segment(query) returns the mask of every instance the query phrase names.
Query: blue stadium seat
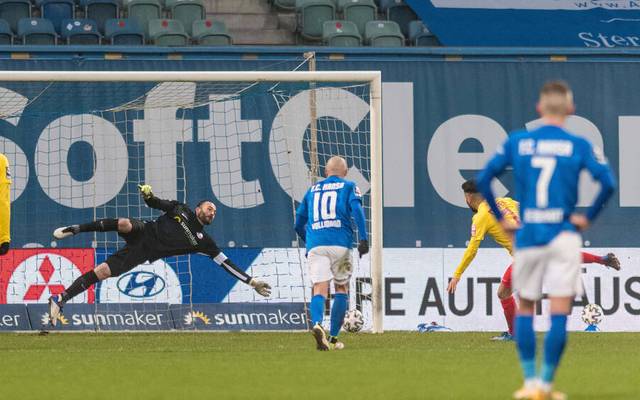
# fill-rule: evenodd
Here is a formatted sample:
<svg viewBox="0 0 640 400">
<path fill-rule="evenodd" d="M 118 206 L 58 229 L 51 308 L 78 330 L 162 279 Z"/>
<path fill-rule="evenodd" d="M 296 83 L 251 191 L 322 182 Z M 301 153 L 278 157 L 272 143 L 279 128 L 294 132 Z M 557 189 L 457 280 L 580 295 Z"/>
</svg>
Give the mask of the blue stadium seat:
<svg viewBox="0 0 640 400">
<path fill-rule="evenodd" d="M 193 21 L 192 32 L 193 32 L 192 36 L 196 44 L 200 45 L 211 46 L 232 45 L 232 39 L 227 30 L 223 22 L 208 19 L 204 20 Z"/>
<path fill-rule="evenodd" d="M 179 20 L 165 19 L 154 19 L 149 22 L 149 37 L 153 44 L 160 46 L 186 46 L 189 42 L 189 37 L 186 33 L 182 24 Z"/>
<path fill-rule="evenodd" d="M 70 19 L 62 21 L 61 37 L 67 44 L 80 45 L 99 45 L 101 37 L 98 30 L 96 22 L 90 19 Z"/>
<path fill-rule="evenodd" d="M 335 21 L 326 21 L 323 25 L 323 41 L 325 45 L 336 47 L 357 47 L 362 45 L 362 39 L 357 26 L 352 21 L 337 20 Z"/>
<path fill-rule="evenodd" d="M 18 20 L 25 18 L 31 18 L 32 15 L 31 10 L 31 4 L 29 0 L 0 0 L 0 18 L 8 22 L 10 27 L 13 32 L 17 32 L 18 28 Z"/>
<path fill-rule="evenodd" d="M 117 45 L 143 45 L 145 42 L 145 38 L 144 31 L 136 19 L 111 19 L 106 21 L 105 26 L 105 37 L 109 42 L 110 44 Z"/>
<path fill-rule="evenodd" d="M 393 21 L 397 23 L 400 27 L 403 35 L 408 36 L 409 32 L 409 24 L 410 22 L 418 19 L 418 17 L 411 7 L 403 2 L 387 7 L 387 20 Z"/>
<path fill-rule="evenodd" d="M 404 37 L 401 32 L 400 28 L 397 23 L 390 21 L 371 21 L 366 24 L 365 31 L 365 42 L 372 47 L 400 47 L 404 46 Z"/>
<path fill-rule="evenodd" d="M 45 18 L 51 21 L 58 35 L 61 31 L 61 25 L 63 20 L 71 19 L 75 18 L 75 5 L 73 0 L 40 0 L 38 2 L 42 18 Z"/>
<path fill-rule="evenodd" d="M 144 30 L 146 37 L 149 37 L 149 21 L 162 18 L 163 5 L 157 0 L 125 0 L 124 6 L 127 11 L 128 18 L 136 18 L 139 24 Z"/>
<path fill-rule="evenodd" d="M 120 14 L 120 2 L 117 0 L 81 0 L 81 6 L 84 10 L 85 18 L 94 20 L 97 24 L 99 32 L 104 34 L 106 21 L 110 19 L 117 19 Z"/>
<path fill-rule="evenodd" d="M 327 21 L 335 20 L 335 4 L 333 0 L 296 0 L 296 10 L 298 21 L 298 26 L 301 36 L 307 39 L 316 40 L 322 39 L 323 27 L 324 22 Z"/>
<path fill-rule="evenodd" d="M 9 45 L 13 44 L 13 33 L 7 21 L 0 19 L 0 45 Z"/>
<path fill-rule="evenodd" d="M 433 33 L 431 33 L 421 20 L 417 20 L 409 22 L 409 34 L 408 36 L 411 43 L 416 46 L 441 46 L 438 40 Z"/>
<path fill-rule="evenodd" d="M 206 18 L 206 11 L 202 0 L 166 0 L 166 8 L 170 10 L 169 16 L 173 19 L 181 21 L 181 22 L 184 27 L 187 34 L 192 36 L 192 31 L 193 21 L 202 20 Z"/>
<path fill-rule="evenodd" d="M 22 18 L 18 23 L 17 35 L 22 39 L 22 44 L 45 45 L 53 45 L 57 44 L 57 34 L 51 21 L 47 19 L 39 18 Z"/>
<path fill-rule="evenodd" d="M 367 22 L 372 21 L 377 19 L 377 8 L 373 0 L 338 0 L 338 10 L 343 13 L 343 19 L 355 23 L 358 29 L 358 31 L 363 33 Z"/>
</svg>

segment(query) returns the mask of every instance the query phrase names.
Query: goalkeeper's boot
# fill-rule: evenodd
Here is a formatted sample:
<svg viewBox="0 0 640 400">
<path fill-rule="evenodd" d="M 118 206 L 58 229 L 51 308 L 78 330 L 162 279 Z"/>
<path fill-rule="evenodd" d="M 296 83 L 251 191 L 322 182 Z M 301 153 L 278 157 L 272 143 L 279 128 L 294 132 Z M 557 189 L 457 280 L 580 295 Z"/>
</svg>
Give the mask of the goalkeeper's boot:
<svg viewBox="0 0 640 400">
<path fill-rule="evenodd" d="M 604 265 L 611 268 L 612 268 L 618 272 L 621 268 L 619 259 L 616 257 L 614 253 L 609 253 L 602 257 L 603 266 Z"/>
<path fill-rule="evenodd" d="M 344 343 L 338 341 L 337 337 L 333 336 L 330 336 L 329 339 L 330 349 L 333 350 L 341 350 L 345 348 Z"/>
<path fill-rule="evenodd" d="M 317 346 L 317 350 L 326 351 L 330 349 L 330 344 L 327 338 L 326 333 L 320 324 L 316 323 L 311 330 L 314 337 L 316 341 Z"/>
<path fill-rule="evenodd" d="M 48 301 L 49 309 L 49 316 L 50 324 L 55 327 L 59 316 L 63 308 L 62 295 L 58 294 L 50 297 Z"/>
<path fill-rule="evenodd" d="M 497 336 L 491 338 L 492 341 L 514 341 L 514 337 L 508 332 L 503 332 L 501 335 Z"/>
<path fill-rule="evenodd" d="M 54 238 L 58 240 L 60 240 L 70 236 L 72 236 L 80 232 L 80 226 L 78 225 L 72 225 L 70 226 L 57 228 L 53 233 Z"/>
</svg>

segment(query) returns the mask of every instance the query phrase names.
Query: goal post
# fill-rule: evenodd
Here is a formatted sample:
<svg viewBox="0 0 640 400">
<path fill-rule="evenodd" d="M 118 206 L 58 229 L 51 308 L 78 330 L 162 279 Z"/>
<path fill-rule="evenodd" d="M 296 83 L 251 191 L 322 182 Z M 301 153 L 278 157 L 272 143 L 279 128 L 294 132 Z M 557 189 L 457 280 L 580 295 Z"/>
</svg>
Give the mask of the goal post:
<svg viewBox="0 0 640 400">
<path fill-rule="evenodd" d="M 368 140 L 366 153 L 368 165 L 369 204 L 370 268 L 372 319 L 371 332 L 383 333 L 382 265 L 383 229 L 382 154 L 382 127 L 381 114 L 382 88 L 381 71 L 168 71 L 0 71 L 0 85 L 24 82 L 57 83 L 117 83 L 121 85 L 131 82 L 152 84 L 156 83 L 195 84 L 185 88 L 193 93 L 189 101 L 189 96 L 160 99 L 159 103 L 165 105 L 170 103 L 177 109 L 194 109 L 201 105 L 192 99 L 198 96 L 201 84 L 211 89 L 215 83 L 227 87 L 238 84 L 234 96 L 238 98 L 255 84 L 267 83 L 275 87 L 284 83 L 308 85 L 315 95 L 328 88 L 357 85 L 367 85 L 368 119 Z M 93 207 L 93 217 L 112 217 L 112 214 L 132 206 L 128 203 L 135 193 L 131 190 L 108 209 Z M 142 112 L 151 110 L 137 98 L 128 103 L 101 110 L 92 110 L 103 112 Z M 0 95 L 0 119 L 8 120 L 28 111 L 28 104 L 13 113 L 11 105 L 4 105 Z M 182 179 L 180 174 L 186 174 L 188 169 L 193 168 L 183 155 L 178 154 L 178 172 L 168 170 L 170 179 Z M 151 171 L 148 164 L 144 175 L 135 170 L 137 178 L 163 175 L 167 173 L 160 168 Z M 185 118 L 185 141 L 189 141 L 193 130 L 207 127 L 201 124 L 191 126 L 186 116 Z M 34 162 L 36 166 L 51 161 L 42 157 L 46 150 L 37 148 Z M 133 122 L 127 119 L 116 119 L 112 122 L 117 126 L 129 127 Z M 320 134 L 330 135 L 335 122 L 328 123 Z M 220 178 L 224 180 L 238 171 L 218 171 Z M 327 150 L 340 148 L 340 143 L 324 143 Z M 186 179 L 177 190 L 183 190 L 182 201 L 186 201 Z M 216 101 L 216 92 L 213 88 L 206 101 Z M 96 241 L 105 240 L 111 245 L 118 239 L 96 237 Z M 78 124 L 95 124 L 99 122 L 78 120 Z M 22 217 L 26 223 L 29 215 L 24 212 Z M 231 184 L 230 194 L 238 187 Z M 240 111 L 222 109 L 222 113 Z M 131 180 L 131 171 L 127 177 L 127 185 Z M 191 271 L 189 266 L 186 270 L 191 280 Z M 317 88 L 310 83 L 322 83 Z M 75 222 L 61 220 L 60 224 Z M 262 94 L 276 96 L 272 93 L 265 92 Z M 239 196 L 250 194 L 242 192 Z M 219 247 L 225 247 L 225 241 Z M 87 111 L 83 116 L 92 113 Z M 149 129 L 156 125 L 151 124 Z"/>
</svg>

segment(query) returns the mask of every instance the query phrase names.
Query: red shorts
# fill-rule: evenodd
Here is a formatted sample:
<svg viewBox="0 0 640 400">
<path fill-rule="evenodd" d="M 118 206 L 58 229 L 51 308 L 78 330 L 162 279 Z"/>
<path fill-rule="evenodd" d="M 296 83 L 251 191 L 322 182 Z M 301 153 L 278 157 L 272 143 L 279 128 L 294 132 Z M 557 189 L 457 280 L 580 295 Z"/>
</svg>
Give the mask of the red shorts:
<svg viewBox="0 0 640 400">
<path fill-rule="evenodd" d="M 512 283 L 512 270 L 513 264 L 511 264 L 506 270 L 503 275 L 501 282 L 502 285 L 510 289 L 511 289 Z"/>
</svg>

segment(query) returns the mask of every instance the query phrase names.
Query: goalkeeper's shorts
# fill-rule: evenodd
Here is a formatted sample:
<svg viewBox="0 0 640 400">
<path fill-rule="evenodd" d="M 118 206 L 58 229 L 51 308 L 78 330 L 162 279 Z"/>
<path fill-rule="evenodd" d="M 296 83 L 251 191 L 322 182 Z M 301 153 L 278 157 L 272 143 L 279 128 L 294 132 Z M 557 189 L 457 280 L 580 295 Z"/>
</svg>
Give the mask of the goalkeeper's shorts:
<svg viewBox="0 0 640 400">
<path fill-rule="evenodd" d="M 111 273 L 111 277 L 116 277 L 131 270 L 137 266 L 147 261 L 149 257 L 148 253 L 142 245 L 137 245 L 131 246 L 127 245 L 114 253 L 105 260 L 109 267 Z"/>
<path fill-rule="evenodd" d="M 343 285 L 349 282 L 353 271 L 353 266 L 351 256 L 351 249 L 339 246 L 317 246 L 310 250 L 307 259 L 310 279 L 312 283 L 323 282 L 333 280 L 337 285 Z"/>
<path fill-rule="evenodd" d="M 133 227 L 132 231 L 128 233 L 118 233 L 126 241 L 127 245 L 114 253 L 105 260 L 109 267 L 111 273 L 111 277 L 115 277 L 131 270 L 137 266 L 145 262 L 149 259 L 149 253 L 143 245 L 144 237 L 144 230 L 145 226 L 143 222 L 135 219 L 129 219 Z"/>
</svg>

